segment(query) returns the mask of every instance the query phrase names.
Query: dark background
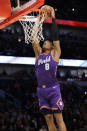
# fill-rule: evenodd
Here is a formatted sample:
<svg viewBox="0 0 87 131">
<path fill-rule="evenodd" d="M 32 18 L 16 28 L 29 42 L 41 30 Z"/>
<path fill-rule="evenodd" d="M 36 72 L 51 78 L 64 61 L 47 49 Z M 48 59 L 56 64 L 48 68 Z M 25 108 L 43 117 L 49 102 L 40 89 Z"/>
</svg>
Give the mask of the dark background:
<svg viewBox="0 0 87 131">
<path fill-rule="evenodd" d="M 57 9 L 56 16 L 58 18 L 60 18 L 70 20 L 85 21 L 87 21 L 87 18 L 86 7 L 87 9 L 85 1 L 83 0 L 84 1 L 80 0 L 64 0 L 66 1 L 60 0 L 45 0 L 45 3 L 49 5 L 50 5 L 56 9 Z M 74 8 L 74 12 L 73 10 Z"/>
</svg>

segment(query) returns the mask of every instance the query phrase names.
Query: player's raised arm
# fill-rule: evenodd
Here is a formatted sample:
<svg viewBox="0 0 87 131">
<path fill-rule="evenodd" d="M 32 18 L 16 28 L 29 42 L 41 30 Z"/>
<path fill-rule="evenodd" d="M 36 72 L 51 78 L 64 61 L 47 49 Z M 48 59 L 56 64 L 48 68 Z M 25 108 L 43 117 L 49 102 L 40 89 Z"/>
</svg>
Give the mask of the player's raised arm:
<svg viewBox="0 0 87 131">
<path fill-rule="evenodd" d="M 59 33 L 58 29 L 55 18 L 55 12 L 53 8 L 51 8 L 51 12 L 52 22 L 51 33 L 54 46 L 54 51 L 53 49 L 54 53 L 53 51 L 54 57 L 58 60 L 59 60 L 61 53 L 60 43 L 59 38 Z"/>
<path fill-rule="evenodd" d="M 42 51 L 42 48 L 40 46 L 40 44 L 39 44 L 37 35 L 38 31 L 38 26 L 40 21 L 38 19 L 34 26 L 32 32 L 32 45 L 36 58 L 39 56 Z"/>
</svg>

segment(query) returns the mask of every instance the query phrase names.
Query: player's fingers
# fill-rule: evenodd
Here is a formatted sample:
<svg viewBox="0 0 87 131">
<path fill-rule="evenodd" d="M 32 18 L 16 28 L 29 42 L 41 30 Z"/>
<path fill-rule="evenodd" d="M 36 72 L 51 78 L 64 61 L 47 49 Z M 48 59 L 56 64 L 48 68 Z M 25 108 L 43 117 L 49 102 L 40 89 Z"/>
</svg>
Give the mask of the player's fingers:
<svg viewBox="0 0 87 131">
<path fill-rule="evenodd" d="M 54 8 L 52 7 L 50 7 L 51 12 L 54 12 Z"/>
<path fill-rule="evenodd" d="M 51 7 L 51 16 L 54 17 L 55 17 L 55 12 L 53 7 Z"/>
</svg>

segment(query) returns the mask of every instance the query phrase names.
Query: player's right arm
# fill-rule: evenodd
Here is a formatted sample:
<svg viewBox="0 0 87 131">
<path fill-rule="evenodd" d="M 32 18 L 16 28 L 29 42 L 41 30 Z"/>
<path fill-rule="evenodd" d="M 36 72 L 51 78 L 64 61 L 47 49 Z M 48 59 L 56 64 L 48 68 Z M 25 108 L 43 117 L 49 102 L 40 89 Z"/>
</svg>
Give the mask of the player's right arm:
<svg viewBox="0 0 87 131">
<path fill-rule="evenodd" d="M 36 40 L 32 42 L 32 46 L 36 57 L 37 59 L 38 57 L 42 51 L 42 49 L 39 44 L 38 40 Z"/>
<path fill-rule="evenodd" d="M 38 31 L 39 19 L 35 24 L 32 31 L 32 45 L 36 58 L 36 60 L 42 51 L 42 48 L 40 46 L 37 35 Z"/>
</svg>

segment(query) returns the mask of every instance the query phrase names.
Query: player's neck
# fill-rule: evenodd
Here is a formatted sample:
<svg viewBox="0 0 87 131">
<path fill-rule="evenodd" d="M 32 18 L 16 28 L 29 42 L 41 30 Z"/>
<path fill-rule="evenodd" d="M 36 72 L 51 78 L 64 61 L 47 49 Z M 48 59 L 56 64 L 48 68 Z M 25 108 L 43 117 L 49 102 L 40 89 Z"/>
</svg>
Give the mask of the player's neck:
<svg viewBox="0 0 87 131">
<path fill-rule="evenodd" d="M 48 54 L 50 51 L 51 50 L 48 50 L 44 51 L 44 54 Z"/>
</svg>

